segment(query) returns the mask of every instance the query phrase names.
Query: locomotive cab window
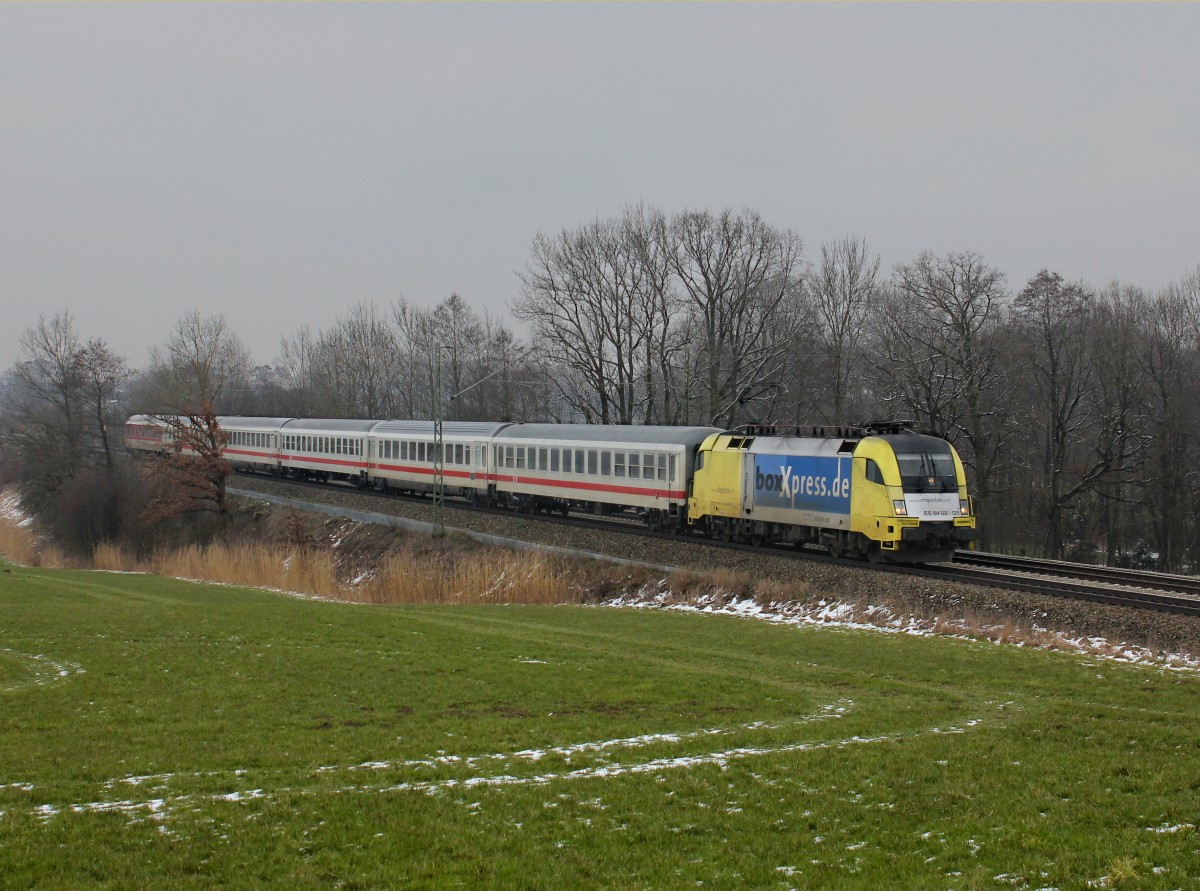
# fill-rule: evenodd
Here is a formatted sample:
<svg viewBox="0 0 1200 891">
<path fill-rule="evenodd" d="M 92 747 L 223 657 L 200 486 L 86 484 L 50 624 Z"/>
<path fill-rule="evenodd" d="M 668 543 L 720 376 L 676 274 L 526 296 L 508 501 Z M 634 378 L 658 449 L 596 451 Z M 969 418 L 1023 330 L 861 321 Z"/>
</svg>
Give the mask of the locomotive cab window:
<svg viewBox="0 0 1200 891">
<path fill-rule="evenodd" d="M 932 448 L 909 451 L 896 447 L 896 455 L 900 470 L 902 485 L 905 491 L 922 492 L 940 492 L 956 491 L 958 487 L 956 471 L 952 454 L 948 448 Z"/>
<path fill-rule="evenodd" d="M 866 478 L 868 481 L 882 485 L 884 481 L 881 470 L 877 462 L 872 459 L 866 459 Z"/>
</svg>

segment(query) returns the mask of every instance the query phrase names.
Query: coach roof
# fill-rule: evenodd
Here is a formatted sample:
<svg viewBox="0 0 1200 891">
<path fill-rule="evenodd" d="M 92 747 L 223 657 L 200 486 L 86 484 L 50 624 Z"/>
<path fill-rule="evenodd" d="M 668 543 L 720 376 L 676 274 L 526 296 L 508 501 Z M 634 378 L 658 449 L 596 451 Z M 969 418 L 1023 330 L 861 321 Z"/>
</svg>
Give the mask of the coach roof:
<svg viewBox="0 0 1200 891">
<path fill-rule="evenodd" d="M 229 429 L 252 430 L 256 431 L 265 430 L 273 431 L 295 419 L 284 417 L 274 418 L 229 416 L 218 416 L 218 425 L 223 429 Z"/>
<path fill-rule="evenodd" d="M 721 432 L 717 427 L 699 427 L 636 425 L 541 424 L 537 423 L 512 424 L 495 434 L 497 439 L 524 439 L 656 445 L 674 445 L 697 446 L 710 435 Z"/>
<path fill-rule="evenodd" d="M 494 436 L 500 430 L 509 425 L 508 423 L 488 422 L 469 422 L 447 421 L 443 423 L 443 435 L 459 437 L 469 437 L 488 438 Z M 434 425 L 432 421 L 390 420 L 379 422 L 371 433 L 375 435 L 401 436 L 409 434 L 420 436 L 432 436 L 434 432 Z"/>
<path fill-rule="evenodd" d="M 380 422 L 376 420 L 338 419 L 293 419 L 280 426 L 288 433 L 311 432 L 334 434 L 366 434 Z"/>
</svg>

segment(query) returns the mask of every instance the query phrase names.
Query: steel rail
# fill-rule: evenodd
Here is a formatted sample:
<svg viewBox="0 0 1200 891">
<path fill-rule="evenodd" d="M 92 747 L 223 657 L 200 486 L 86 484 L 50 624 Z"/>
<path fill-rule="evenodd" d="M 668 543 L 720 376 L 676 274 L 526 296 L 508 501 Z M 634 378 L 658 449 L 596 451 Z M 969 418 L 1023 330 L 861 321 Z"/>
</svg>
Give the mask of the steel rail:
<svg viewBox="0 0 1200 891">
<path fill-rule="evenodd" d="M 1073 563 L 1065 561 L 961 550 L 955 553 L 954 564 L 1001 569 L 1088 580 L 1200 596 L 1200 577 L 1178 575 L 1141 570 Z"/>
</svg>

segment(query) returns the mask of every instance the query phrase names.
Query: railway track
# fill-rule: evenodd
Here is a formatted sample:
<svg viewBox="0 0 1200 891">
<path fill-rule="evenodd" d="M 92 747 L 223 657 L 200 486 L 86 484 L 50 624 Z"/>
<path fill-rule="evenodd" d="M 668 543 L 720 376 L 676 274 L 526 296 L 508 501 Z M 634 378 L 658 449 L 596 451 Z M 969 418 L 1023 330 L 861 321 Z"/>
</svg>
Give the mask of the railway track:
<svg viewBox="0 0 1200 891">
<path fill-rule="evenodd" d="M 953 563 L 918 565 L 869 564 L 832 558 L 822 549 L 779 546 L 770 548 L 772 555 L 829 562 L 857 570 L 951 580 L 976 585 L 1071 599 L 1200 617 L 1200 578 L 959 550 Z M 747 552 L 759 552 L 763 549 L 735 542 L 727 543 L 692 535 L 682 535 L 648 531 L 641 519 L 630 515 L 597 516 L 576 511 L 567 516 L 524 513 L 449 500 L 444 503 L 447 515 L 462 511 L 499 515 L 545 524 L 565 524 L 578 528 L 673 540 L 679 543 Z M 376 507 L 382 502 L 399 500 L 432 506 L 428 498 L 387 494 L 330 484 L 295 481 L 251 475 L 241 479 L 267 480 L 294 490 L 300 488 L 349 493 Z"/>
</svg>

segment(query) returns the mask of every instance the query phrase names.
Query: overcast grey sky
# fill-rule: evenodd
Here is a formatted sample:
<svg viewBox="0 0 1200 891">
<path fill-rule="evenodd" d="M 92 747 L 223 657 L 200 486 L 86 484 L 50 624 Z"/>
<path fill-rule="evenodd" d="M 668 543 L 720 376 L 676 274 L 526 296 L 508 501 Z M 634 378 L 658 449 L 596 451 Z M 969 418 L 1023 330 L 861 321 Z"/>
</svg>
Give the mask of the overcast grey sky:
<svg viewBox="0 0 1200 891">
<path fill-rule="evenodd" d="M 506 315 L 535 233 L 573 227 L 641 200 L 665 209 L 749 207 L 804 238 L 811 257 L 821 242 L 852 233 L 865 237 L 888 268 L 922 251 L 977 250 L 1017 289 L 1042 266 L 1099 285 L 1115 278 L 1154 290 L 1200 264 L 1200 84 L 1195 70 L 1200 5 L 620 4 L 0 5 L 0 369 L 17 359 L 19 334 L 42 314 L 70 308 L 82 336 L 102 336 L 137 367 L 191 309 L 224 314 L 261 363 L 273 360 L 281 337 L 303 324 L 326 328 L 344 307 L 364 299 L 386 305 L 400 295 L 429 306 L 458 290 L 472 305 Z"/>
</svg>

